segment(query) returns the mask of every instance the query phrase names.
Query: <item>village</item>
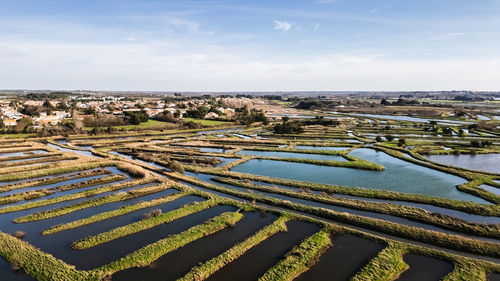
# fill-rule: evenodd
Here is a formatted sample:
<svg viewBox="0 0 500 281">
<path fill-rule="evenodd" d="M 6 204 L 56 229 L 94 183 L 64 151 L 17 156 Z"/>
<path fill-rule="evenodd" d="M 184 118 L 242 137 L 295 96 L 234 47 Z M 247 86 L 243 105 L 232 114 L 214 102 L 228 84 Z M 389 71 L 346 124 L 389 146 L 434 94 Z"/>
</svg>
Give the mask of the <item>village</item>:
<svg viewBox="0 0 500 281">
<path fill-rule="evenodd" d="M 34 133 L 48 128 L 65 130 L 70 129 L 81 129 L 85 127 L 104 127 L 124 125 L 137 125 L 141 122 L 152 120 L 175 123 L 184 119 L 189 120 L 234 121 L 236 110 L 242 107 L 252 108 L 257 104 L 265 103 L 259 99 L 225 97 L 199 97 L 173 98 L 149 97 L 145 98 L 137 97 L 111 96 L 83 96 L 74 94 L 64 93 L 62 94 L 31 94 L 23 96 L 7 97 L 0 98 L 0 114 L 1 118 L 0 127 L 3 132 L 16 133 Z M 142 119 L 134 120 L 134 115 L 142 115 Z"/>
</svg>

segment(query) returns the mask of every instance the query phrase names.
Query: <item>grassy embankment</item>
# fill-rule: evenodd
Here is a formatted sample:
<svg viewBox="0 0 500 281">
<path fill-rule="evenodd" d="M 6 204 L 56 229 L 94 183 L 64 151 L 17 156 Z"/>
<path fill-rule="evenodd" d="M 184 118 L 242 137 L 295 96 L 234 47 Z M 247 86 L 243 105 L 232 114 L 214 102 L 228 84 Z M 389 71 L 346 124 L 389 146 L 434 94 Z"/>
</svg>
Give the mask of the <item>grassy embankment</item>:
<svg viewBox="0 0 500 281">
<path fill-rule="evenodd" d="M 412 202 L 428 204 L 475 214 L 487 216 L 500 216 L 500 207 L 493 205 L 488 205 L 478 204 L 471 202 L 447 199 L 433 197 L 429 196 L 417 195 L 388 191 L 363 188 L 355 188 L 344 186 L 322 184 L 276 178 L 236 172 L 219 169 L 207 169 L 200 167 L 185 165 L 187 171 L 198 173 L 205 173 L 220 176 L 229 177 L 237 179 L 248 179 L 267 183 L 294 187 L 306 190 L 314 190 L 327 193 L 334 193 L 372 198 Z"/>
<path fill-rule="evenodd" d="M 180 198 L 189 195 L 181 191 L 181 193 L 170 195 L 149 201 L 141 202 L 131 205 L 124 206 L 118 209 L 113 210 L 101 213 L 82 219 L 66 223 L 53 226 L 46 230 L 42 231 L 42 235 L 48 235 L 63 231 L 80 227 L 86 225 L 106 220 L 122 215 L 133 212 L 139 210 L 151 207 L 170 202 Z"/>
<path fill-rule="evenodd" d="M 476 240 L 462 236 L 447 234 L 406 225 L 391 222 L 379 219 L 365 217 L 346 213 L 338 212 L 322 208 L 304 205 L 257 194 L 238 191 L 228 188 L 207 183 L 175 173 L 163 172 L 172 177 L 220 192 L 245 199 L 305 213 L 340 222 L 397 236 L 448 248 L 487 256 L 500 257 L 500 245 L 496 243 Z"/>
<path fill-rule="evenodd" d="M 500 204 L 500 196 L 476 187 L 479 185 L 485 183 L 496 186 L 500 184 L 494 183 L 493 179 L 498 177 L 498 175 L 483 172 L 473 171 L 448 165 L 438 164 L 429 161 L 414 152 L 410 151 L 408 153 L 416 158 L 427 162 L 422 162 L 412 158 L 404 156 L 403 152 L 408 152 L 397 149 L 396 150 L 383 146 L 375 146 L 376 149 L 383 151 L 392 156 L 410 162 L 443 172 L 459 176 L 468 180 L 469 182 L 465 184 L 457 186 L 458 190 L 469 193 L 496 204 Z"/>
<path fill-rule="evenodd" d="M 14 223 L 22 223 L 42 220 L 58 216 L 61 216 L 69 213 L 88 208 L 98 206 L 109 203 L 127 200 L 140 197 L 151 194 L 157 193 L 165 190 L 170 188 L 170 185 L 166 184 L 160 184 L 136 189 L 125 192 L 118 192 L 118 193 L 89 200 L 65 206 L 58 208 L 34 213 L 24 216 L 13 219 Z"/>
<path fill-rule="evenodd" d="M 9 161 L 18 161 L 28 159 L 44 158 L 51 157 L 60 156 L 64 154 L 60 152 L 47 152 L 49 153 L 36 154 L 32 154 L 16 156 L 9 156 L 5 157 L 0 155 L 0 163 L 3 163 Z"/>
<path fill-rule="evenodd" d="M 324 229 L 309 237 L 286 254 L 285 258 L 283 259 L 267 271 L 263 276 L 258 279 L 261 281 L 266 281 L 271 280 L 278 281 L 291 281 L 305 271 L 307 271 L 310 267 L 332 244 L 330 238 L 330 230 Z"/>
<path fill-rule="evenodd" d="M 490 262 L 484 262 L 452 254 L 446 254 L 442 252 L 431 249 L 409 244 L 393 241 L 389 241 L 387 247 L 383 250 L 366 265 L 361 269 L 357 273 L 351 280 L 355 281 L 368 280 L 394 280 L 409 267 L 403 260 L 403 254 L 410 253 L 431 257 L 451 263 L 454 267 L 453 271 L 446 275 L 442 280 L 448 281 L 463 280 L 473 280 L 482 281 L 486 280 L 486 273 L 491 272 L 500 272 L 500 265 Z"/>
<path fill-rule="evenodd" d="M 5 258 L 9 262 L 18 266 L 25 270 L 28 274 L 41 281 L 51 281 L 62 280 L 73 281 L 90 280 L 89 274 L 85 271 L 79 271 L 72 266 L 56 258 L 25 242 L 10 235 L 0 232 L 0 255 Z"/>
<path fill-rule="evenodd" d="M 16 249 L 16 253 L 20 253 L 20 255 L 8 259 L 10 262 L 18 264 L 32 275 L 39 276 L 39 280 L 85 280 L 95 280 L 103 278 L 117 271 L 137 266 L 146 266 L 161 256 L 197 239 L 215 232 L 234 223 L 241 218 L 240 213 L 236 220 L 227 220 L 215 222 L 221 216 L 202 225 L 195 226 L 184 232 L 173 236 L 168 237 L 138 250 L 117 261 L 111 263 L 96 270 L 88 272 L 75 270 L 74 268 L 34 248 L 22 241 L 5 234 L 7 238 L 1 237 L 2 244 L 7 240 L 12 243 L 7 248 L 4 244 L 0 249 L 0 254 L 5 257 L 13 247 L 25 246 L 32 247 L 25 252 Z M 241 251 L 250 245 L 256 245 L 255 241 L 260 239 L 262 241 L 269 237 L 262 229 L 257 235 L 254 235 L 224 253 L 226 258 L 221 260 L 220 256 L 214 259 L 220 262 L 215 264 L 223 264 L 219 268 L 240 256 L 247 250 Z M 304 255 L 297 259 L 290 253 L 291 258 L 285 258 L 280 264 L 293 267 L 295 272 L 302 271 L 304 265 L 310 265 L 309 262 L 314 255 Z M 477 271 L 484 275 L 485 270 L 489 271 L 499 271 L 498 266 L 493 265 L 486 263 L 464 258 L 473 267 L 475 273 Z M 449 259 L 451 255 L 429 249 L 424 249 L 434 255 L 441 256 L 441 258 Z M 450 274 L 458 278 L 446 280 L 475 280 L 473 279 L 459 279 L 458 277 L 463 276 L 464 268 L 462 267 L 460 272 L 453 275 L 456 270 Z M 37 255 L 31 259 L 24 259 L 31 256 L 33 250 Z M 207 265 L 204 264 L 194 269 L 207 268 Z M 229 213 L 230 218 L 234 218 L 237 213 Z M 301 245 L 306 245 L 307 238 Z M 407 247 L 413 247 L 408 244 L 403 244 Z M 39 264 L 47 264 L 41 268 Z M 201 275 L 208 276 L 204 271 Z M 65 274 L 56 276 L 54 273 Z M 278 231 L 270 231 L 272 234 Z M 209 265 L 208 268 L 214 268 Z M 206 226 L 210 223 L 210 227 Z M 236 251 L 239 247 L 240 251 Z M 228 262 L 224 262 L 229 258 Z M 263 229 L 270 228 L 270 226 Z M 307 218 L 303 219 L 312 220 Z"/>
<path fill-rule="evenodd" d="M 295 158 L 272 157 L 260 156 L 254 155 L 253 158 L 258 159 L 266 160 L 270 160 L 301 163 L 317 165 L 337 167 L 343 167 L 359 169 L 371 170 L 380 171 L 386 169 L 382 166 L 374 163 L 350 156 L 344 156 L 348 161 L 320 160 L 311 159 Z M 189 155 L 203 155 L 208 156 L 219 157 L 242 158 L 242 156 L 237 154 L 219 153 L 205 153 L 189 151 L 184 152 Z M 182 151 L 165 149 L 159 151 L 154 149 L 148 148 L 135 149 L 141 151 L 146 151 L 150 153 L 155 153 L 157 154 L 163 152 L 178 153 Z M 142 153 L 137 153 L 136 156 L 146 161 L 153 159 L 155 155 Z M 123 150 L 124 153 L 128 150 Z"/>
<path fill-rule="evenodd" d="M 251 248 L 259 244 L 276 233 L 283 232 L 287 230 L 285 223 L 290 219 L 285 216 L 281 216 L 271 224 L 263 228 L 245 240 L 235 245 L 231 248 L 219 255 L 201 264 L 196 266 L 182 278 L 177 281 L 200 280 L 204 280 L 217 271 L 226 265 L 232 262 L 238 258 Z"/>
<path fill-rule="evenodd" d="M 0 187 L 0 192 L 5 192 L 17 189 L 31 187 L 46 185 L 55 184 L 61 182 L 78 179 L 88 177 L 97 176 L 105 174 L 109 174 L 112 173 L 104 169 L 95 169 L 97 170 L 84 171 L 73 174 L 65 175 L 49 178 L 41 178 L 43 179 L 25 181 L 17 183 L 6 184 Z"/>
<path fill-rule="evenodd" d="M 103 161 L 90 163 L 82 161 L 79 166 L 77 163 L 72 163 L 68 166 L 64 166 L 50 169 L 38 170 L 38 169 L 14 174 L 10 173 L 6 175 L 0 175 L 0 182 L 9 182 L 27 179 L 48 176 L 73 172 L 91 169 L 105 167 L 115 164 L 114 162 Z"/>
<path fill-rule="evenodd" d="M 40 189 L 23 192 L 0 197 L 0 205 L 3 205 L 21 201 L 24 200 L 29 200 L 53 194 L 59 191 L 66 191 L 88 187 L 103 184 L 124 180 L 128 177 L 120 174 L 116 174 L 103 177 L 72 184 L 51 188 Z"/>
<path fill-rule="evenodd" d="M 35 201 L 17 205 L 7 206 L 3 208 L 0 208 L 0 214 L 8 213 L 13 212 L 35 208 L 43 206 L 46 206 L 62 202 L 89 197 L 107 192 L 116 191 L 127 188 L 137 185 L 146 184 L 154 181 L 149 177 L 148 179 L 144 179 L 132 181 L 104 186 L 76 193 L 71 194 L 48 199 Z"/>
<path fill-rule="evenodd" d="M 158 216 L 136 222 L 120 227 L 92 236 L 87 237 L 77 241 L 72 244 L 72 248 L 81 250 L 90 248 L 103 243 L 107 242 L 154 227 L 161 224 L 167 223 L 214 206 L 219 203 L 215 200 L 207 200 L 200 203 L 196 202 L 183 207 Z"/>
<path fill-rule="evenodd" d="M 337 206 L 391 215 L 406 218 L 415 221 L 426 223 L 433 225 L 460 232 L 483 236 L 500 238 L 500 228 L 496 225 L 479 224 L 469 223 L 459 219 L 436 213 L 432 213 L 428 211 L 419 208 L 393 204 L 362 201 L 324 195 L 315 195 L 302 192 L 297 192 L 285 189 L 276 188 L 260 185 L 245 183 L 233 179 L 223 178 L 213 178 L 214 181 L 244 188 L 256 190 L 269 193 L 279 194 L 291 197 Z"/>
<path fill-rule="evenodd" d="M 243 216 L 240 212 L 226 212 L 201 224 L 192 227 L 185 231 L 160 240 L 135 251 L 120 259 L 97 269 L 93 271 L 96 275 L 104 276 L 108 276 L 115 272 L 134 267 L 143 267 L 148 265 L 160 257 L 179 248 L 205 236 L 209 235 L 228 227 L 232 226 L 238 222 Z"/>
</svg>

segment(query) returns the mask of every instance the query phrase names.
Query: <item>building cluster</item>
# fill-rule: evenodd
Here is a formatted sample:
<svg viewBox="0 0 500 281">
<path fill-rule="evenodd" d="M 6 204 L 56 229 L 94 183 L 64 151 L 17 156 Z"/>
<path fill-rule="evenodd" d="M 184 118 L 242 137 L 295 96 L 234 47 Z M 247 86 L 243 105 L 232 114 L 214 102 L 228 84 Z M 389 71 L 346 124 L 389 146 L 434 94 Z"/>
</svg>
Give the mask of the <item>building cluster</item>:
<svg viewBox="0 0 500 281">
<path fill-rule="evenodd" d="M 230 99 L 223 103 L 218 101 L 217 106 L 210 105 L 210 100 L 193 98 L 188 100 L 169 101 L 159 98 L 131 98 L 108 96 L 100 98 L 74 95 L 66 99 L 37 100 L 21 99 L 16 100 L 5 98 L 0 100 L 1 108 L 1 119 L 5 127 L 15 127 L 22 118 L 31 119 L 34 128 L 40 128 L 46 126 L 54 126 L 63 123 L 65 119 L 72 118 L 72 109 L 75 108 L 81 111 L 83 116 L 87 116 L 93 114 L 102 115 L 107 114 L 117 116 L 125 116 L 127 111 L 144 111 L 149 118 L 154 118 L 160 114 L 168 112 L 175 116 L 183 117 L 189 109 L 196 109 L 202 106 L 216 109 L 209 112 L 203 117 L 206 119 L 215 119 L 223 117 L 232 117 L 235 113 L 234 105 L 236 99 Z M 36 115 L 23 113 L 25 107 L 34 107 L 42 109 Z M 50 110 L 46 110 L 47 102 L 50 102 Z M 237 103 L 238 106 L 243 105 L 241 99 Z M 64 103 L 64 110 L 60 109 L 61 103 Z"/>
</svg>

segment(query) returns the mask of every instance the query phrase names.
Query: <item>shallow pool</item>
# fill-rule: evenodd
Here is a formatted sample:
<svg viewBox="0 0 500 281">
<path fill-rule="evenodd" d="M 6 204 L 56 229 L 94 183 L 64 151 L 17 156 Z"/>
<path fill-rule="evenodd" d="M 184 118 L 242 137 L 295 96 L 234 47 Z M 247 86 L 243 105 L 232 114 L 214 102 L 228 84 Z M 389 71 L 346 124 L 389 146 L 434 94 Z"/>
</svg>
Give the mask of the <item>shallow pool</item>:
<svg viewBox="0 0 500 281">
<path fill-rule="evenodd" d="M 477 170 L 495 173 L 500 173 L 500 166 L 497 164 L 500 163 L 500 154 L 481 154 L 473 155 L 464 154 L 460 155 L 437 155 L 423 156 L 429 160 L 437 163 L 459 167 L 473 170 Z"/>
<path fill-rule="evenodd" d="M 457 200 L 472 201 L 478 203 L 491 204 L 484 200 L 469 194 L 458 191 L 455 186 L 466 182 L 466 180 L 459 177 L 421 166 L 392 157 L 384 153 L 369 149 L 355 149 L 350 155 L 382 165 L 387 169 L 383 171 L 374 171 L 336 167 L 331 167 L 300 163 L 284 162 L 272 160 L 261 160 L 253 159 L 234 167 L 233 171 L 287 179 L 348 186 L 369 188 L 438 197 Z"/>
</svg>

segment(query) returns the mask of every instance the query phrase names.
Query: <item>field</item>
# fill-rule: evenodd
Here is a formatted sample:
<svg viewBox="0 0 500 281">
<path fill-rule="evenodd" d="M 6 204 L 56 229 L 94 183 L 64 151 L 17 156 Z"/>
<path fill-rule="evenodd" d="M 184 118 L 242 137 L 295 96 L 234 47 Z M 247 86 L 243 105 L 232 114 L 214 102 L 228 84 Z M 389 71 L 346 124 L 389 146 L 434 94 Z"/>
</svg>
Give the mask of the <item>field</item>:
<svg viewBox="0 0 500 281">
<path fill-rule="evenodd" d="M 156 128 L 157 129 L 161 129 L 162 127 L 166 127 L 170 124 L 165 122 L 149 119 L 148 121 L 141 123 L 137 125 L 128 125 L 114 126 L 112 127 L 119 130 L 122 129 L 127 130 L 131 130 L 139 128 L 150 129 Z M 93 128 L 89 128 L 90 131 Z"/>
<path fill-rule="evenodd" d="M 0 275 L 3 280 L 170 280 L 321 280 L 326 276 L 332 276 L 333 280 L 494 280 L 500 275 L 500 174 L 494 164 L 500 151 L 498 132 L 470 129 L 459 123 L 452 125 L 453 133 L 465 128 L 462 134 L 443 134 L 447 125 L 437 123 L 431 132 L 416 122 L 360 117 L 344 118 L 338 126 L 308 125 L 301 134 L 276 134 L 270 126 L 238 127 L 231 123 L 195 120 L 218 128 L 168 131 L 157 130 L 157 122 L 140 124 L 146 131 L 96 136 L 72 136 L 68 138 L 33 138 L 17 136 L 0 140 L 0 257 Z M 474 165 L 474 155 L 485 155 L 480 161 L 491 161 L 491 165 Z M 472 140 L 488 144 L 481 147 L 471 147 Z M 450 162 L 433 155 L 458 157 Z"/>
<path fill-rule="evenodd" d="M 223 121 L 209 120 L 202 119 L 188 118 L 184 118 L 184 121 L 189 122 L 191 121 L 197 123 L 201 123 L 202 125 L 211 126 L 216 126 L 221 125 L 226 123 L 228 123 Z"/>
</svg>

